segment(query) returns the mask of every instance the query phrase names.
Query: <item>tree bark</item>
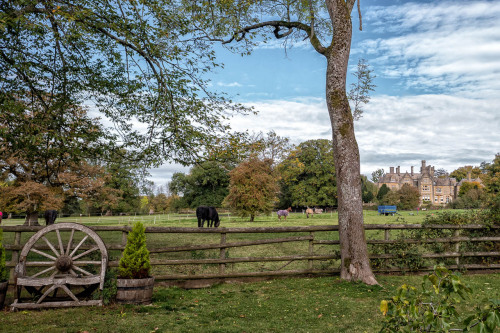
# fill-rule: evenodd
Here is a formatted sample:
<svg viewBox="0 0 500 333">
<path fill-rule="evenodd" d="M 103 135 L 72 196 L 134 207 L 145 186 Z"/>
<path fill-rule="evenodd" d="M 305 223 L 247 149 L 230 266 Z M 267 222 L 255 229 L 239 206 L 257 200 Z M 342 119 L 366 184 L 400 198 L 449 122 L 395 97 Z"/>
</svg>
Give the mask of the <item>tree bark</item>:
<svg viewBox="0 0 500 333">
<path fill-rule="evenodd" d="M 38 212 L 28 212 L 25 220 L 24 225 L 33 226 L 37 226 L 41 225 L 38 223 Z"/>
<path fill-rule="evenodd" d="M 333 26 L 334 33 L 332 43 L 325 54 L 327 61 L 326 86 L 326 100 L 332 127 L 335 166 L 336 172 L 339 215 L 339 233 L 341 253 L 341 278 L 353 281 L 361 281 L 369 285 L 378 284 L 370 266 L 363 222 L 362 198 L 359 150 L 355 136 L 353 119 L 346 93 L 346 79 L 352 33 L 352 24 L 348 7 L 344 1 L 336 0 L 326 0 Z"/>
</svg>

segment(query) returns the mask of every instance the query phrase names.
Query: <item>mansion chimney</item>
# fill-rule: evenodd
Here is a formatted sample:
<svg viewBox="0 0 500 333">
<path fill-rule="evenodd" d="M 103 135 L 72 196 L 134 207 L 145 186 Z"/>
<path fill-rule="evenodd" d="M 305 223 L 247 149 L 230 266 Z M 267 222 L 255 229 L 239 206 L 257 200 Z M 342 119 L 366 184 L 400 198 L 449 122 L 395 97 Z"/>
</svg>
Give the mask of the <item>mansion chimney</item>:
<svg viewBox="0 0 500 333">
<path fill-rule="evenodd" d="M 411 166 L 411 176 L 413 176 L 414 172 L 414 166 Z"/>
<path fill-rule="evenodd" d="M 426 167 L 426 162 L 427 161 L 423 160 L 420 162 L 422 163 L 421 168 L 421 173 L 423 173 Z"/>
<path fill-rule="evenodd" d="M 396 172 L 399 176 L 400 174 L 400 167 L 399 165 L 396 169 Z"/>
<path fill-rule="evenodd" d="M 393 174 L 394 172 L 394 167 L 390 167 L 390 174 Z"/>
</svg>

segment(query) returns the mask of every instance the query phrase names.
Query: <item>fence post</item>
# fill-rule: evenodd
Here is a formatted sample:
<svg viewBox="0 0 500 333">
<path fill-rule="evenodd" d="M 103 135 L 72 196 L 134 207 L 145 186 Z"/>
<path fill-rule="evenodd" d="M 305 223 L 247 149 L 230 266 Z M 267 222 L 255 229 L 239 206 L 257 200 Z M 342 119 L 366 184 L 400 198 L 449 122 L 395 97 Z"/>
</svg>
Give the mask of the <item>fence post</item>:
<svg viewBox="0 0 500 333">
<path fill-rule="evenodd" d="M 220 259 L 223 260 L 226 258 L 226 248 L 221 246 L 224 246 L 226 243 L 226 233 L 221 233 L 221 237 L 220 244 L 221 245 L 220 252 Z M 220 263 L 219 266 L 219 274 L 225 274 L 225 263 Z"/>
<path fill-rule="evenodd" d="M 456 240 L 455 241 L 455 252 L 458 253 L 459 253 L 460 249 L 460 241 Z M 458 229 L 457 228 L 454 232 L 454 237 L 458 238 L 460 234 L 460 230 Z M 460 262 L 459 257 L 458 255 L 455 259 L 456 265 L 459 266 Z"/>
<path fill-rule="evenodd" d="M 313 238 L 310 240 L 309 241 L 309 254 L 310 256 L 314 255 L 314 232 L 310 232 L 310 236 Z M 313 261 L 314 260 L 310 259 L 308 261 L 308 269 L 311 270 L 313 269 Z"/>
<path fill-rule="evenodd" d="M 125 247 L 127 243 L 128 231 L 122 231 L 122 238 L 121 245 L 123 245 Z M 122 251 L 123 253 L 123 250 Z"/>
<path fill-rule="evenodd" d="M 19 258 L 20 250 L 18 249 L 14 250 L 12 250 L 12 254 L 11 261 L 14 265 L 17 265 Z M 21 243 L 21 233 L 20 231 L 16 231 L 15 234 L 14 244 L 16 248 L 20 247 Z M 10 275 L 9 280 L 12 281 L 14 280 L 15 268 L 10 270 Z"/>
</svg>

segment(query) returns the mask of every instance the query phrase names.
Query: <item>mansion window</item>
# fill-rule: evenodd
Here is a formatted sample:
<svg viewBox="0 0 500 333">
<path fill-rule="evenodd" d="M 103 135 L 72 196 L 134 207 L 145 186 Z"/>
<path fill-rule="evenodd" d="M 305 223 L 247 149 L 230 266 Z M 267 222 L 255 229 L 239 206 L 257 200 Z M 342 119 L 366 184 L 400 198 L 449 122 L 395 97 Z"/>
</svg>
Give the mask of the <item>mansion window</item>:
<svg viewBox="0 0 500 333">
<path fill-rule="evenodd" d="M 437 193 L 441 193 L 442 191 L 442 190 L 439 186 L 436 190 Z"/>
<path fill-rule="evenodd" d="M 429 191 L 430 190 L 429 185 L 422 185 L 422 190 L 425 191 Z"/>
</svg>

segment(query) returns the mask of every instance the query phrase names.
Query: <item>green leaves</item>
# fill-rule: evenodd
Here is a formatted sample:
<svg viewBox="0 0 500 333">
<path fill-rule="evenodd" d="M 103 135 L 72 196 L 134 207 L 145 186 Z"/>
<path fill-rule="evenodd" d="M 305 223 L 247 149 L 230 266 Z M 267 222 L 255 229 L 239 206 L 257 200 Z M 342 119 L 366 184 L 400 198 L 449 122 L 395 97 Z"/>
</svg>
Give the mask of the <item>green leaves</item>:
<svg viewBox="0 0 500 333">
<path fill-rule="evenodd" d="M 463 323 L 465 327 L 464 330 L 466 332 L 472 332 L 491 333 L 495 332 L 496 328 L 500 326 L 500 300 L 489 300 L 489 304 L 482 308 L 476 306 L 476 312 L 464 320 Z"/>
<path fill-rule="evenodd" d="M 460 276 L 450 271 L 443 266 L 436 266 L 433 272 L 423 277 L 422 288 L 419 292 L 415 287 L 404 285 L 399 288 L 396 295 L 390 301 L 382 300 L 380 308 L 385 317 L 383 326 L 380 332 L 449 332 L 453 327 L 462 323 L 463 330 L 467 332 L 494 332 L 496 327 L 500 327 L 500 301 L 490 301 L 491 303 L 482 309 L 477 307 L 475 313 L 462 321 L 460 314 L 456 311 L 456 305 L 461 300 L 456 295 L 464 299 L 474 292 L 460 280 Z"/>
<path fill-rule="evenodd" d="M 209 83 L 204 74 L 218 66 L 208 43 L 194 33 L 198 29 L 185 17 L 184 4 L 178 1 L 154 0 L 126 2 L 118 1 L 40 2 L 13 0 L 5 3 L 0 9 L 0 66 L 3 74 L 0 78 L 0 85 L 8 95 L 21 99 L 27 94 L 38 101 L 44 111 L 59 105 L 90 105 L 114 123 L 123 143 L 133 148 L 153 164 L 168 160 L 184 163 L 191 163 L 209 151 L 215 137 L 224 135 L 228 130 L 222 116 L 236 112 L 246 112 L 245 108 L 210 90 Z M 34 146 L 40 142 L 30 141 Z M 141 125 L 141 130 L 137 130 L 136 125 Z"/>
<path fill-rule="evenodd" d="M 5 247 L 4 249 L 3 242 L 3 231 L 0 227 L 0 282 L 3 282 L 8 280 L 10 271 L 6 266 Z"/>
<path fill-rule="evenodd" d="M 354 120 L 359 120 L 362 116 L 363 110 L 361 105 L 369 103 L 370 97 L 370 91 L 374 91 L 376 85 L 372 84 L 373 80 L 376 76 L 372 75 L 373 70 L 370 68 L 365 59 L 359 59 L 356 70 L 353 74 L 356 78 L 356 82 L 350 85 L 350 89 L 347 95 L 349 100 L 354 103 L 354 108 L 352 112 Z"/>
<path fill-rule="evenodd" d="M 282 193 L 282 206 L 333 206 L 337 204 L 336 193 L 337 195 L 335 172 L 335 168 L 332 145 L 331 141 L 322 139 L 320 140 L 311 140 L 303 142 L 295 149 L 291 151 L 287 158 L 277 167 L 281 175 Z"/>
</svg>

